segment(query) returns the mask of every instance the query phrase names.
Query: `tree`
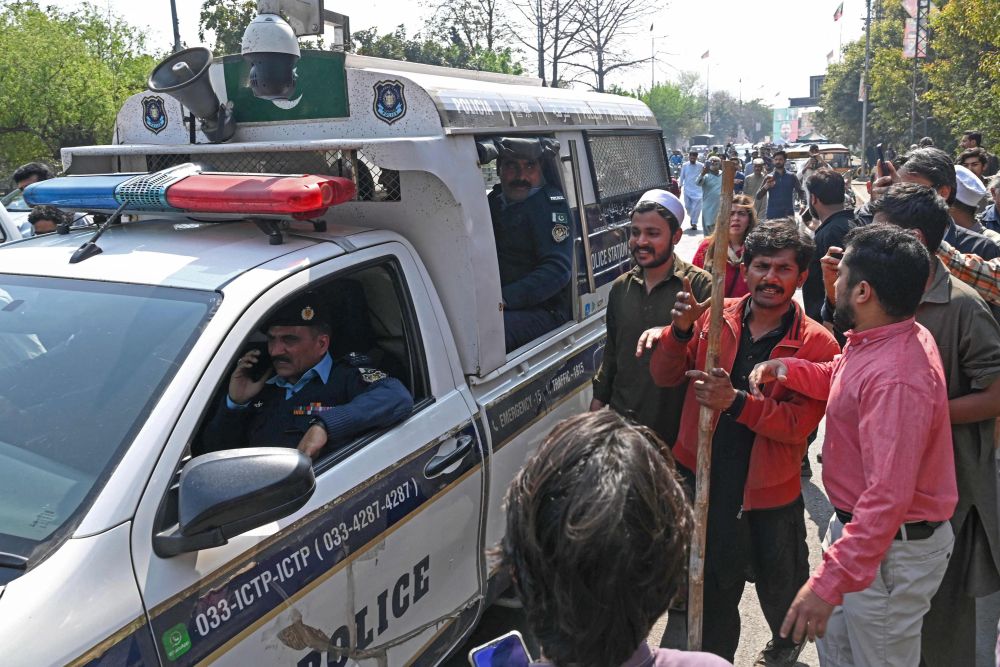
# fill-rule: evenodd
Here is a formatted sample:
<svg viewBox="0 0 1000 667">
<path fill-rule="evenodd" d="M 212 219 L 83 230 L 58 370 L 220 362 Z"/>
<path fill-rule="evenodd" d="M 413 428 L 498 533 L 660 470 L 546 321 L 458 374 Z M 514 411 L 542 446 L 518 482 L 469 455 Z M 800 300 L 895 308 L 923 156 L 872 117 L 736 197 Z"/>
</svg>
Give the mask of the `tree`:
<svg viewBox="0 0 1000 667">
<path fill-rule="evenodd" d="M 905 59 L 902 54 L 903 32 L 905 11 L 901 5 L 888 5 L 883 8 L 884 17 L 871 25 L 871 58 L 869 72 L 868 136 L 873 138 L 872 142 L 885 141 L 898 147 L 909 146 L 912 91 L 912 60 Z M 864 38 L 850 44 L 845 48 L 843 62 L 829 65 L 821 94 L 821 111 L 817 113 L 817 127 L 830 138 L 849 145 L 859 145 L 861 132 L 861 104 L 858 100 L 861 76 L 864 68 Z"/>
<path fill-rule="evenodd" d="M 926 66 L 930 87 L 927 97 L 934 115 L 942 124 L 951 143 L 941 146 L 953 146 L 964 131 L 973 130 L 982 131 L 992 153 L 1000 150 L 1000 17 L 995 0 L 950 0 L 932 19 L 932 38 L 933 60 Z"/>
<path fill-rule="evenodd" d="M 741 125 L 749 142 L 755 143 L 763 140 L 765 136 L 771 134 L 773 113 L 771 108 L 758 99 L 743 103 L 740 112 Z"/>
<path fill-rule="evenodd" d="M 858 99 L 864 60 L 864 42 L 860 40 L 850 44 L 845 48 L 842 61 L 828 66 L 821 92 L 820 101 L 821 110 L 816 113 L 816 124 L 818 129 L 831 139 L 849 145 L 858 145 L 860 141 L 860 134 L 862 110 Z"/>
<path fill-rule="evenodd" d="M 6 173 L 23 162 L 41 160 L 58 164 L 62 147 L 109 142 L 118 110 L 127 96 L 145 90 L 145 82 L 157 59 L 147 53 L 143 33 L 115 16 L 108 16 L 88 4 L 78 11 L 65 13 L 50 7 L 42 10 L 35 1 L 0 4 L 0 108 L 0 167 Z"/>
<path fill-rule="evenodd" d="M 213 51 L 216 56 L 241 53 L 242 37 L 246 28 L 254 19 L 257 15 L 257 5 L 256 0 L 204 0 L 200 14 L 199 21 L 198 37 L 203 44 L 206 40 L 206 31 L 211 31 L 215 33 L 216 40 Z"/>
<path fill-rule="evenodd" d="M 685 73 L 679 83 L 666 82 L 655 85 L 650 90 L 639 93 L 639 98 L 651 109 L 667 140 L 672 146 L 683 146 L 687 144 L 687 138 L 702 128 L 703 124 L 701 118 L 704 101 L 697 94 L 697 74 Z"/>
<path fill-rule="evenodd" d="M 964 130 L 981 128 L 996 141 L 1000 136 L 1000 27 L 995 0 L 934 0 L 944 8 L 932 15 L 929 57 L 917 64 L 929 82 L 929 89 L 917 102 L 918 131 L 913 140 L 927 133 L 940 146 L 953 146 Z M 914 60 L 902 56 L 904 13 L 903 7 L 894 4 L 883 7 L 885 17 L 872 25 L 872 53 L 869 81 L 869 145 L 882 141 L 904 148 L 912 143 L 910 130 Z M 817 119 L 820 128 L 832 138 L 854 145 L 860 144 L 861 103 L 857 102 L 864 59 L 864 39 L 849 44 L 845 49 L 843 62 L 831 65 L 828 69 L 821 100 L 823 108 Z"/>
<path fill-rule="evenodd" d="M 556 88 L 563 83 L 560 72 L 562 63 L 567 60 L 582 53 L 585 49 L 576 39 L 582 29 L 579 0 L 514 0 L 513 5 L 531 30 L 527 37 L 521 37 L 521 30 L 513 26 L 510 31 L 513 36 L 530 51 L 535 51 L 537 64 L 537 75 L 543 83 Z M 547 66 L 550 73 L 547 77 Z"/>
<path fill-rule="evenodd" d="M 462 45 L 471 50 L 479 49 L 492 51 L 502 32 L 505 19 L 501 13 L 499 0 L 447 0 L 434 6 L 434 13 L 427 25 L 430 34 L 447 43 Z"/>
<path fill-rule="evenodd" d="M 653 0 L 578 0 L 581 28 L 573 40 L 590 58 L 574 60 L 574 66 L 592 75 L 595 82 L 587 84 L 599 92 L 605 92 L 607 76 L 613 72 L 629 68 L 647 61 L 647 58 L 634 59 L 629 56 L 626 42 L 632 37 L 654 8 Z"/>
<path fill-rule="evenodd" d="M 356 50 L 359 54 L 391 59 L 442 66 L 510 74 L 522 74 L 523 70 L 519 63 L 515 62 L 510 49 L 496 50 L 488 50 L 481 48 L 472 48 L 459 44 L 445 44 L 430 38 L 422 38 L 418 35 L 408 39 L 405 27 L 400 24 L 394 32 L 380 35 L 375 27 L 353 33 L 352 38 Z"/>
</svg>

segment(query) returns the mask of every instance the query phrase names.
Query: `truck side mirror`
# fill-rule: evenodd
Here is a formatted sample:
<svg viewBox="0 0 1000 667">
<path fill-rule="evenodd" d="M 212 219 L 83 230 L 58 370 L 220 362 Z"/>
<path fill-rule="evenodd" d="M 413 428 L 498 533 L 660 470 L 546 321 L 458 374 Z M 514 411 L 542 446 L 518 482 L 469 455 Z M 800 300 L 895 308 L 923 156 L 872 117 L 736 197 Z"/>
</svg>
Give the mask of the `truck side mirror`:
<svg viewBox="0 0 1000 667">
<path fill-rule="evenodd" d="M 288 515 L 303 507 L 315 490 L 315 479 L 310 458 L 294 449 L 259 447 L 209 453 L 190 460 L 183 468 L 176 494 L 176 523 L 153 536 L 153 549 L 158 556 L 166 558 L 186 552 L 221 546 L 230 538 Z"/>
</svg>

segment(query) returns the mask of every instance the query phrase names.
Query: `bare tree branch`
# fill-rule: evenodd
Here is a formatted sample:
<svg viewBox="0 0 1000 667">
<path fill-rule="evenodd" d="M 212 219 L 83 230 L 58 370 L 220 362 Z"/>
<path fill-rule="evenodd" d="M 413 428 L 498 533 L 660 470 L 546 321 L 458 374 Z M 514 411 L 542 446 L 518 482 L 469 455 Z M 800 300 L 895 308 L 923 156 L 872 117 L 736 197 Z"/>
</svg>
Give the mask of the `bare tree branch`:
<svg viewBox="0 0 1000 667">
<path fill-rule="evenodd" d="M 481 49 L 491 51 L 504 32 L 504 19 L 501 9 L 501 0 L 433 0 L 425 4 L 433 9 L 433 14 L 427 23 L 431 33 L 437 37 L 472 50 Z"/>
<path fill-rule="evenodd" d="M 576 58 L 573 65 L 594 75 L 593 89 L 601 92 L 605 90 L 608 73 L 649 62 L 649 58 L 637 59 L 628 58 L 626 42 L 628 37 L 635 35 L 656 7 L 653 0 L 579 0 L 581 29 L 573 40 L 582 53 L 590 54 L 590 63 Z"/>
<path fill-rule="evenodd" d="M 580 10 L 581 0 L 510 0 L 522 20 L 520 26 L 511 26 L 511 31 L 520 42 L 530 51 L 534 52 L 537 65 L 537 76 L 549 85 L 556 86 L 560 85 L 559 68 L 563 60 L 583 52 L 583 47 L 576 45 L 575 39 L 582 28 L 580 22 Z M 520 32 L 531 30 L 531 34 L 521 37 Z M 551 77 L 547 77 L 547 71 L 551 68 Z"/>
</svg>

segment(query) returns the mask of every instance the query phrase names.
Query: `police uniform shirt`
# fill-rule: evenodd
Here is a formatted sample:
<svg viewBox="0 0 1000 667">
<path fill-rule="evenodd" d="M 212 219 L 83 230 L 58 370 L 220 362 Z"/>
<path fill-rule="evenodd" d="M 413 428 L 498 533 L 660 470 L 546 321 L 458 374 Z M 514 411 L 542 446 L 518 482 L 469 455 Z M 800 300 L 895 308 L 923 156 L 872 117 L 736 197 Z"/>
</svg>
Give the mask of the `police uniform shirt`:
<svg viewBox="0 0 1000 667">
<path fill-rule="evenodd" d="M 280 378 L 271 378 L 258 395 L 245 405 L 234 405 L 227 395 L 206 429 L 204 443 L 208 451 L 253 446 L 274 446 L 297 447 L 305 432 L 315 423 L 322 423 L 328 435 L 327 448 L 336 448 L 359 434 L 372 429 L 388 426 L 406 417 L 412 409 L 412 397 L 399 381 L 372 367 L 367 357 L 352 353 L 338 363 L 334 363 L 328 353 L 294 385 Z"/>
<path fill-rule="evenodd" d="M 502 295 L 507 309 L 522 309 L 542 306 L 568 314 L 571 306 L 566 288 L 571 278 L 574 228 L 565 197 L 559 190 L 549 185 L 542 186 L 522 202 L 506 204 L 500 188 L 497 184 L 489 197 L 489 201 L 498 256 Z"/>
</svg>

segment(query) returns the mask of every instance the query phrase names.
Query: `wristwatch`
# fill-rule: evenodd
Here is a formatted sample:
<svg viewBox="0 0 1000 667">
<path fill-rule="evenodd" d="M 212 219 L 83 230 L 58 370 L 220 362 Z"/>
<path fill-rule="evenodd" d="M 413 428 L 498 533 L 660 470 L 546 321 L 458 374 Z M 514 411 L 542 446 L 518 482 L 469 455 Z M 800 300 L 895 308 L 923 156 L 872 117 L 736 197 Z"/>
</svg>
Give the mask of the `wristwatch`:
<svg viewBox="0 0 1000 667">
<path fill-rule="evenodd" d="M 315 425 L 318 425 L 322 427 L 324 431 L 327 431 L 327 425 L 322 419 L 318 417 L 314 417 L 308 424 L 309 429 L 310 428 Z"/>
</svg>

